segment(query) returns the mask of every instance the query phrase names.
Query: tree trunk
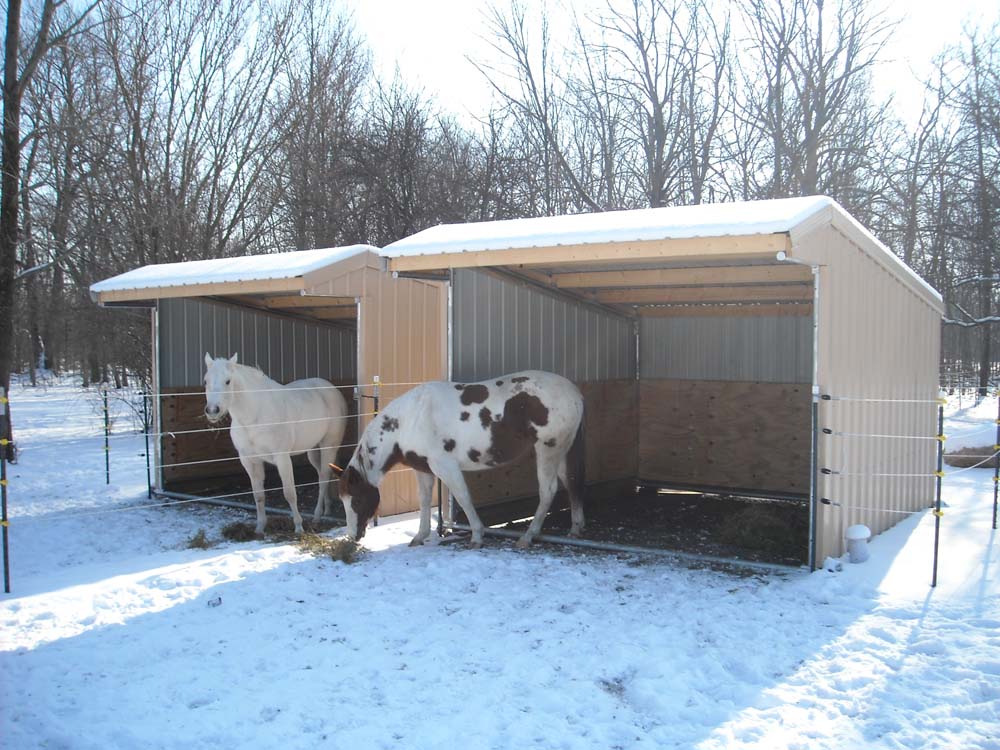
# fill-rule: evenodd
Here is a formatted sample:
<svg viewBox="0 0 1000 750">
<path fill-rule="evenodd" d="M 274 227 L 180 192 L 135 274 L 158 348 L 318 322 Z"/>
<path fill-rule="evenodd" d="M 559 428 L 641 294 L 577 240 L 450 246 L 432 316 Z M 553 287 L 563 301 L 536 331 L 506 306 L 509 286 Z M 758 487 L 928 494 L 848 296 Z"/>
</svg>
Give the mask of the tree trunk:
<svg viewBox="0 0 1000 750">
<path fill-rule="evenodd" d="M 9 395 L 14 337 L 14 281 L 18 232 L 18 199 L 20 168 L 20 120 L 22 92 L 18 78 L 18 52 L 20 37 L 21 0 L 8 0 L 8 6 L 5 45 L 5 65 L 3 98 L 2 177 L 0 188 L 0 384 Z M 0 418 L 0 438 L 13 439 L 11 413 L 9 402 L 5 417 Z"/>
</svg>

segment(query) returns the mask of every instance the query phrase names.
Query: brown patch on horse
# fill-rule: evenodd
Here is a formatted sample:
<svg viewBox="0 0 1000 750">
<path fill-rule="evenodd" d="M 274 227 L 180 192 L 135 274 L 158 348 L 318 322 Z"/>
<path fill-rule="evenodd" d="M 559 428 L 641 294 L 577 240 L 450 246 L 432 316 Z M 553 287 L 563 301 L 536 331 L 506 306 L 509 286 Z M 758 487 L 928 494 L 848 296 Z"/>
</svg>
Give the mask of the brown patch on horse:
<svg viewBox="0 0 1000 750">
<path fill-rule="evenodd" d="M 470 449 L 468 452 L 468 456 L 471 461 L 478 464 L 481 454 L 478 450 L 474 449 Z"/>
<path fill-rule="evenodd" d="M 376 447 L 371 445 L 366 445 L 366 449 L 369 454 L 369 455 L 373 455 L 376 451 Z"/>
<path fill-rule="evenodd" d="M 482 403 L 486 401 L 489 395 L 488 389 L 485 385 L 479 384 L 465 386 L 460 399 L 462 404 L 467 406 L 476 403 Z"/>
<path fill-rule="evenodd" d="M 498 380 L 497 379 L 496 384 L 498 387 L 503 385 L 504 381 L 502 380 Z"/>
<path fill-rule="evenodd" d="M 551 438 L 548 440 L 544 441 L 544 445 L 548 447 L 553 447 L 557 444 L 555 443 L 557 442 L 555 438 Z"/>
<path fill-rule="evenodd" d="M 489 427 L 492 421 L 492 413 L 487 407 L 483 407 L 479 413 L 480 420 L 483 427 L 485 429 Z"/>
<path fill-rule="evenodd" d="M 466 385 L 462 384 L 455 384 L 455 389 L 460 391 L 464 389 Z"/>
<path fill-rule="evenodd" d="M 545 426 L 548 422 L 549 410 L 537 396 L 521 392 L 509 399 L 505 403 L 502 419 L 491 424 L 491 444 L 488 450 L 491 460 L 498 464 L 506 463 L 515 460 L 532 448 L 537 438 L 536 426 Z"/>
<path fill-rule="evenodd" d="M 382 471 L 387 472 L 397 464 L 401 464 L 420 472 L 429 474 L 433 473 L 430 468 L 426 457 L 421 456 L 413 451 L 408 451 L 404 454 L 400 448 L 399 443 L 394 444 L 393 449 L 383 465 Z"/>
<path fill-rule="evenodd" d="M 526 376 L 518 376 L 520 377 L 515 377 L 510 380 L 514 383 L 522 383 L 528 381 L 530 378 Z"/>
<path fill-rule="evenodd" d="M 384 417 L 382 425 L 382 430 L 386 432 L 392 432 L 398 429 L 399 425 L 398 419 L 389 417 Z"/>
<path fill-rule="evenodd" d="M 338 491 L 341 496 L 348 494 L 351 498 L 351 507 L 358 517 L 357 537 L 358 541 L 365 535 L 368 522 L 376 513 L 380 500 L 380 494 L 377 488 L 371 484 L 352 466 L 348 466 L 339 479 Z"/>
<path fill-rule="evenodd" d="M 456 445 L 456 441 L 453 439 L 446 439 L 443 444 L 444 450 L 449 452 L 453 451 Z"/>
</svg>

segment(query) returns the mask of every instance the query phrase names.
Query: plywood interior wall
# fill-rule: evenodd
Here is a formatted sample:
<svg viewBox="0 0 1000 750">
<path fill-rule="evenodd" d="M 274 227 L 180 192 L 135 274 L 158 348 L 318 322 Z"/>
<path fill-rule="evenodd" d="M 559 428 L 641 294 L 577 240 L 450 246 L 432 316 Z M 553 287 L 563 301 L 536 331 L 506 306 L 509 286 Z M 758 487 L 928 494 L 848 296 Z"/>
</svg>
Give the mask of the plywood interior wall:
<svg viewBox="0 0 1000 750">
<path fill-rule="evenodd" d="M 205 400 L 198 385 L 163 388 L 160 404 L 162 426 L 161 435 L 162 487 L 167 490 L 184 490 L 192 482 L 198 480 L 217 480 L 229 477 L 245 478 L 245 474 L 229 434 L 229 419 L 224 420 L 216 429 L 212 429 L 204 416 Z M 347 421 L 343 444 L 347 446 L 357 443 L 357 419 L 351 416 Z M 349 414 L 357 413 L 352 397 L 353 378 L 350 382 L 337 382 L 347 403 Z M 315 473 L 303 459 L 300 463 L 305 467 L 310 478 L 299 481 L 315 481 Z M 337 454 L 340 461 L 349 456 L 346 446 Z"/>
<path fill-rule="evenodd" d="M 809 489 L 811 436 L 811 386 L 804 384 L 659 379 L 641 381 L 639 388 L 639 439 L 638 474 L 641 479 L 669 484 L 727 488 L 785 494 L 807 494 Z"/>
</svg>

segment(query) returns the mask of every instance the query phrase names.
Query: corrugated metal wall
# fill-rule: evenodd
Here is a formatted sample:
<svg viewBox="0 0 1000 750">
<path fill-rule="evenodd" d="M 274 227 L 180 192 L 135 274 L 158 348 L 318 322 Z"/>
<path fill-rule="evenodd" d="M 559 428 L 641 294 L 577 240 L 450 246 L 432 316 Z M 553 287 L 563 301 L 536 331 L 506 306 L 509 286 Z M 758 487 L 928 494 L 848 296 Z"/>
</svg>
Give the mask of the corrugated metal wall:
<svg viewBox="0 0 1000 750">
<path fill-rule="evenodd" d="M 720 317 L 644 317 L 640 326 L 640 372 L 643 379 L 666 378 L 670 379 L 788 383 L 812 383 L 813 335 L 811 316 Z"/>
<path fill-rule="evenodd" d="M 576 382 L 635 378 L 635 338 L 631 321 L 595 308 L 563 299 L 536 287 L 477 270 L 456 270 L 453 297 L 453 380 L 480 380 L 524 369 L 539 369 L 558 373 Z"/>
<path fill-rule="evenodd" d="M 237 306 L 196 299 L 161 299 L 159 305 L 160 389 L 201 384 L 204 372 L 204 356 L 206 352 L 218 357 L 238 353 L 240 363 L 258 367 L 270 377 L 282 383 L 306 377 L 322 377 L 332 381 L 351 382 L 356 377 L 357 363 L 356 334 L 351 330 L 274 315 Z"/>
</svg>

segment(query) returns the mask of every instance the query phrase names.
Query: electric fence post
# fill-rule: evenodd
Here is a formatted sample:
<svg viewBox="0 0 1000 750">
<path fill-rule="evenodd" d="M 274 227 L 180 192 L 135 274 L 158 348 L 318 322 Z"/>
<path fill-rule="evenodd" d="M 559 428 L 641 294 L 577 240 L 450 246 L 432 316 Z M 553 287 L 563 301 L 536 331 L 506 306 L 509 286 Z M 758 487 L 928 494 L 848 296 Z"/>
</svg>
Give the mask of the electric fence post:
<svg viewBox="0 0 1000 750">
<path fill-rule="evenodd" d="M 147 498 L 152 499 L 151 469 L 150 456 L 150 429 L 148 401 L 149 395 L 145 391 L 141 393 L 143 407 L 142 412 L 143 428 L 144 432 L 146 469 L 147 479 Z"/>
<path fill-rule="evenodd" d="M 104 423 L 104 428 L 105 440 L 104 445 L 106 472 L 106 484 L 110 485 L 110 445 L 109 441 L 110 431 L 110 426 L 108 402 L 108 394 L 106 385 L 102 387 L 103 399 Z"/>
<path fill-rule="evenodd" d="M 992 528 L 997 530 L 998 502 L 998 488 L 1000 488 L 1000 455 L 994 455 L 993 496 L 993 505 Z M 1000 387 L 996 391 L 998 405 L 996 423 L 996 430 L 995 443 L 993 446 L 993 454 L 1000 452 Z"/>
<path fill-rule="evenodd" d="M 373 375 L 373 420 L 377 419 L 379 414 L 380 394 L 380 375 Z M 377 509 L 372 522 L 373 526 L 378 526 L 379 517 Z"/>
<path fill-rule="evenodd" d="M 4 387 L 0 386 L 0 500 L 2 500 L 2 520 L 0 524 L 2 528 L 2 543 L 4 586 L 5 593 L 10 593 L 10 586 L 8 540 L 8 533 L 9 523 L 8 519 L 7 488 L 8 483 L 7 474 L 7 458 L 10 441 L 5 435 L 6 431 L 5 427 L 7 411 L 7 393 Z"/>
<path fill-rule="evenodd" d="M 936 438 L 938 443 L 937 454 L 937 468 L 934 474 L 936 478 L 935 525 L 933 563 L 933 569 L 931 586 L 936 587 L 937 582 L 940 524 L 941 518 L 943 514 L 941 508 L 942 481 L 944 476 L 943 467 L 944 444 L 945 440 L 944 429 L 944 405 L 946 401 L 943 397 L 938 400 L 938 426 Z"/>
</svg>

